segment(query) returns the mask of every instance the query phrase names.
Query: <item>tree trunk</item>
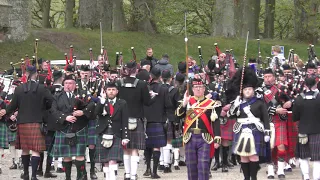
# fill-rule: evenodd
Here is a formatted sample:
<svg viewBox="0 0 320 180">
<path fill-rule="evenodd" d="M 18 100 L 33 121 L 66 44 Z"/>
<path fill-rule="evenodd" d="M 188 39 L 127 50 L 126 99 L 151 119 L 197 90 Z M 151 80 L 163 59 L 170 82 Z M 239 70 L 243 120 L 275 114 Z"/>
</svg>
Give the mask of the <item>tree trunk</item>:
<svg viewBox="0 0 320 180">
<path fill-rule="evenodd" d="M 215 11 L 214 15 L 213 32 L 213 36 L 233 37 L 234 37 L 236 33 L 235 28 L 235 18 L 234 16 L 235 12 L 234 8 L 235 8 L 234 0 L 216 0 Z"/>
<path fill-rule="evenodd" d="M 156 24 L 154 20 L 155 13 L 154 12 L 155 5 L 154 1 L 140 0 L 133 0 L 133 11 L 131 17 L 129 29 L 133 31 L 141 31 L 149 33 L 157 33 L 157 29 Z"/>
<path fill-rule="evenodd" d="M 101 19 L 103 30 L 104 31 L 112 31 L 112 25 L 113 13 L 112 0 L 98 0 L 97 3 L 97 17 L 99 18 L 98 20 L 99 24 Z"/>
<path fill-rule="evenodd" d="M 124 13 L 123 4 L 123 0 L 113 0 L 113 30 L 114 32 L 125 31 L 127 26 L 127 25 Z"/>
<path fill-rule="evenodd" d="M 51 28 L 50 21 L 49 22 L 50 14 L 51 0 L 43 0 L 42 3 L 42 27 L 45 28 Z"/>
<path fill-rule="evenodd" d="M 295 13 L 294 22 L 294 35 L 296 39 L 302 40 L 307 37 L 306 36 L 305 32 L 307 29 L 307 13 L 304 8 L 303 6 L 304 0 L 294 0 Z"/>
<path fill-rule="evenodd" d="M 266 0 L 265 5 L 265 13 L 264 28 L 264 38 L 274 38 L 274 30 L 275 12 L 275 0 Z"/>
<path fill-rule="evenodd" d="M 31 4 L 32 4 L 31 0 L 11 0 L 9 1 L 12 6 L 12 10 L 10 14 L 10 19 L 11 35 L 10 39 L 17 42 L 23 41 L 27 39 L 28 38 L 31 25 Z"/>
<path fill-rule="evenodd" d="M 97 12 L 97 0 L 79 0 L 79 26 L 83 28 L 88 28 L 92 29 L 99 28 L 99 23 L 100 19 Z"/>
<path fill-rule="evenodd" d="M 73 16 L 74 12 L 73 10 L 75 6 L 75 0 L 66 0 L 65 16 L 65 28 L 73 28 L 74 25 L 73 20 Z"/>
</svg>

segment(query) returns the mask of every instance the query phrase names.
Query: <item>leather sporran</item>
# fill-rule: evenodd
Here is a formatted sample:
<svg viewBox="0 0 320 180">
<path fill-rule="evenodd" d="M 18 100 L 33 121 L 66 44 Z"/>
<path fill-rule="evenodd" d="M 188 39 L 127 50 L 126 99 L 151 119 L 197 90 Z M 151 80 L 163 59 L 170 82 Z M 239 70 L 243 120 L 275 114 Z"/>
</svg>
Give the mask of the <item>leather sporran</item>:
<svg viewBox="0 0 320 180">
<path fill-rule="evenodd" d="M 71 146 L 75 146 L 77 144 L 77 140 L 76 133 L 66 133 L 65 136 L 65 141 L 67 145 Z"/>
<path fill-rule="evenodd" d="M 101 143 L 103 147 L 108 148 L 112 147 L 113 143 L 113 141 L 114 135 L 104 134 L 103 134 L 102 138 L 102 142 Z"/>
<path fill-rule="evenodd" d="M 131 130 L 135 130 L 137 127 L 137 118 L 129 118 L 128 123 L 128 129 Z"/>
</svg>

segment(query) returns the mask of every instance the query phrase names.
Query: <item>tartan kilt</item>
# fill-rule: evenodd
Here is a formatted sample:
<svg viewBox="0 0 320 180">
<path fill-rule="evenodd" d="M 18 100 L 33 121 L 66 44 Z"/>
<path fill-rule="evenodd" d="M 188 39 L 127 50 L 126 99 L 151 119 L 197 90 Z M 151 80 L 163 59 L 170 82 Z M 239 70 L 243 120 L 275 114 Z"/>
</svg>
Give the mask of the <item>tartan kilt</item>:
<svg viewBox="0 0 320 180">
<path fill-rule="evenodd" d="M 320 133 L 318 134 L 312 134 L 308 135 L 308 142 L 310 150 L 310 153 L 311 161 L 320 161 Z"/>
<path fill-rule="evenodd" d="M 235 119 L 228 119 L 226 124 L 222 125 L 222 124 L 220 125 L 221 139 L 225 140 L 229 140 L 232 141 L 233 139 L 234 134 L 233 129 L 233 127 L 236 121 Z"/>
<path fill-rule="evenodd" d="M 0 148 L 5 149 L 7 149 L 9 147 L 8 136 L 7 132 L 9 131 L 5 123 L 1 122 L 0 123 Z"/>
<path fill-rule="evenodd" d="M 87 141 L 88 145 L 95 145 L 97 144 L 97 140 L 98 136 L 97 138 L 98 134 L 97 136 L 96 131 L 97 120 L 90 120 L 88 124 L 88 134 L 87 138 L 88 137 Z"/>
<path fill-rule="evenodd" d="M 120 138 L 114 135 L 113 144 L 110 148 L 106 148 L 102 146 L 101 141 L 102 143 L 102 136 L 100 135 L 99 134 L 97 138 L 96 151 L 95 162 L 102 163 L 107 163 L 111 160 L 118 161 L 118 162 L 123 161 L 123 148 L 121 142 L 121 138 Z"/>
<path fill-rule="evenodd" d="M 296 145 L 295 157 L 297 158 L 306 159 L 311 157 L 310 152 L 309 144 L 303 144 L 305 145 L 298 143 Z"/>
<path fill-rule="evenodd" d="M 166 133 L 166 139 L 168 140 L 173 139 L 173 133 L 174 135 L 173 130 L 173 123 L 169 121 L 168 124 L 167 130 Z"/>
<path fill-rule="evenodd" d="M 46 150 L 45 141 L 45 136 L 41 133 L 40 128 L 40 123 L 27 123 L 25 124 L 18 124 L 17 127 L 16 147 L 16 149 L 21 149 L 30 150 L 38 152 L 41 152 Z"/>
<path fill-rule="evenodd" d="M 17 141 L 16 140 L 17 131 L 11 132 L 13 131 L 10 131 L 7 127 L 7 135 L 8 141 L 9 143 Z"/>
<path fill-rule="evenodd" d="M 77 139 L 77 143 L 76 146 L 71 146 L 65 143 L 65 138 L 66 136 L 64 132 L 60 131 L 56 131 L 55 135 L 55 139 L 53 147 L 51 154 L 54 157 L 66 157 L 81 156 L 85 156 L 86 149 L 87 145 L 87 131 L 88 131 L 87 127 L 84 127 L 84 128 L 77 132 L 76 135 Z"/>
<path fill-rule="evenodd" d="M 254 139 L 255 149 L 257 153 L 258 156 L 266 156 L 266 145 L 264 141 L 264 132 L 261 132 L 257 129 L 255 124 L 250 124 L 244 125 L 243 123 L 241 130 L 241 131 L 236 134 L 234 134 L 234 137 L 232 145 L 232 152 L 236 154 L 236 148 L 238 144 L 240 139 L 239 140 L 242 130 L 247 127 L 248 128 L 252 130 L 252 132 Z"/>
<path fill-rule="evenodd" d="M 128 130 L 128 139 L 130 140 L 128 144 L 127 145 L 127 149 L 135 149 L 144 150 L 146 147 L 145 143 L 146 139 L 145 132 L 144 123 L 142 119 L 138 119 L 137 122 L 137 128 L 134 130 Z"/>
<path fill-rule="evenodd" d="M 288 152 L 288 157 L 289 159 L 295 157 L 295 153 L 297 144 L 298 132 L 298 127 L 296 122 L 293 122 L 292 117 L 292 113 L 289 113 L 288 116 L 287 124 L 287 128 L 288 146 L 287 148 Z"/>
<path fill-rule="evenodd" d="M 167 143 L 165 134 L 163 124 L 161 123 L 148 123 L 146 129 L 147 138 L 146 139 L 146 147 L 149 148 L 158 148 L 166 146 Z"/>
<path fill-rule="evenodd" d="M 48 131 L 48 132 L 45 137 L 46 149 L 46 151 L 50 154 L 55 140 L 54 136 L 55 132 L 53 131 Z"/>
<path fill-rule="evenodd" d="M 177 137 L 179 138 L 172 139 L 172 144 L 173 148 L 179 148 L 183 146 L 183 144 L 182 137 Z"/>
<path fill-rule="evenodd" d="M 273 116 L 273 122 L 275 126 L 275 147 L 280 145 L 282 144 L 286 146 L 287 148 L 288 144 L 287 127 L 287 122 L 280 119 L 278 115 L 274 115 L 276 116 Z"/>
</svg>

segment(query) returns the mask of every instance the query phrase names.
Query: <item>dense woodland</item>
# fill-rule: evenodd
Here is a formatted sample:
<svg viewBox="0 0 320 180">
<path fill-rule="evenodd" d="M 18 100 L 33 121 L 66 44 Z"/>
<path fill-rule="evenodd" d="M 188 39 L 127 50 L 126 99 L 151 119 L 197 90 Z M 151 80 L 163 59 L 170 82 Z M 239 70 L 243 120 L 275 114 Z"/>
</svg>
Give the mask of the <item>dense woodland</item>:
<svg viewBox="0 0 320 180">
<path fill-rule="evenodd" d="M 187 11 L 187 31 L 189 35 L 204 36 L 218 36 L 242 38 L 246 36 L 247 30 L 250 30 L 250 38 L 289 39 L 293 39 L 315 43 L 319 37 L 319 10 L 320 0 L 180 0 L 93 0 L 32 0 L 32 5 L 30 9 L 32 13 L 32 27 L 41 28 L 76 28 L 99 29 L 100 19 L 103 26 L 103 31 L 117 32 L 122 31 L 140 31 L 150 33 L 184 34 L 184 15 Z"/>
</svg>

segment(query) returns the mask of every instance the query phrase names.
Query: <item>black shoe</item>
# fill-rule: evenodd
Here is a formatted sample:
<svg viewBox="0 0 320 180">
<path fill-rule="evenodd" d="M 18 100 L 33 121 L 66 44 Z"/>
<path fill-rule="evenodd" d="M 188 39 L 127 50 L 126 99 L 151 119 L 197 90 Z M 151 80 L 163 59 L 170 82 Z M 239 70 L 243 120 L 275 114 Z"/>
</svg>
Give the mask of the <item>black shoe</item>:
<svg viewBox="0 0 320 180">
<path fill-rule="evenodd" d="M 126 173 L 124 173 L 124 180 L 130 180 L 132 178 L 128 177 L 130 178 L 126 178 Z"/>
<path fill-rule="evenodd" d="M 151 175 L 151 179 L 159 179 L 161 177 L 157 174 L 152 173 Z"/>
<path fill-rule="evenodd" d="M 151 169 L 146 169 L 146 170 L 143 175 L 144 176 L 150 176 L 151 174 Z M 129 179 L 130 179 L 130 178 L 129 177 Z"/>
<path fill-rule="evenodd" d="M 40 180 L 36 177 L 32 177 L 31 180 Z"/>
<path fill-rule="evenodd" d="M 43 175 L 43 171 L 40 169 L 38 169 L 36 173 L 36 175 L 40 176 L 41 178 Z"/>
<path fill-rule="evenodd" d="M 164 165 L 159 165 L 158 169 L 159 171 L 163 171 L 164 169 Z"/>
<path fill-rule="evenodd" d="M 281 179 L 285 178 L 285 175 L 283 174 L 281 174 L 277 176 L 279 177 L 277 178 Z"/>
<path fill-rule="evenodd" d="M 93 179 L 98 179 L 98 178 L 95 172 L 90 172 L 90 178 Z"/>
<path fill-rule="evenodd" d="M 230 162 L 235 166 L 239 165 L 237 163 L 236 156 L 235 155 L 231 155 L 231 157 Z"/>
<path fill-rule="evenodd" d="M 233 168 L 234 166 L 228 159 L 227 167 L 229 168 Z"/>
<path fill-rule="evenodd" d="M 292 172 L 292 168 L 287 168 L 289 169 L 284 169 L 284 172 Z"/>
<path fill-rule="evenodd" d="M 165 167 L 164 169 L 164 173 L 171 173 L 172 171 L 169 167 Z"/>
<path fill-rule="evenodd" d="M 186 166 L 186 163 L 183 161 L 179 161 L 179 166 Z"/>
<path fill-rule="evenodd" d="M 55 171 L 55 166 L 51 166 L 50 169 L 50 171 Z"/>
<path fill-rule="evenodd" d="M 221 167 L 220 163 L 216 162 L 215 162 L 212 168 L 211 169 L 211 170 L 216 171 L 220 168 L 221 168 Z"/>
<path fill-rule="evenodd" d="M 226 165 L 222 165 L 222 172 L 228 172 L 228 166 Z"/>
<path fill-rule="evenodd" d="M 18 167 L 16 163 L 13 163 L 9 168 L 10 170 L 15 169 L 19 168 Z"/>
<path fill-rule="evenodd" d="M 2 174 L 2 169 L 0 167 L 0 174 Z"/>
<path fill-rule="evenodd" d="M 274 176 L 271 175 L 266 178 L 270 179 L 274 179 Z"/>
<path fill-rule="evenodd" d="M 57 176 L 57 175 L 50 173 L 52 172 L 47 172 L 44 174 L 44 178 L 56 178 Z"/>
<path fill-rule="evenodd" d="M 20 177 L 21 179 L 25 180 L 29 180 L 30 179 L 29 176 L 29 172 L 27 173 L 22 173 Z"/>
<path fill-rule="evenodd" d="M 78 179 L 76 180 L 88 180 L 87 177 L 87 175 L 84 175 Z"/>
<path fill-rule="evenodd" d="M 57 168 L 56 173 L 64 173 L 63 169 L 61 168 Z"/>
<path fill-rule="evenodd" d="M 176 170 L 180 170 L 180 167 L 178 166 L 174 166 L 175 171 Z"/>
</svg>

